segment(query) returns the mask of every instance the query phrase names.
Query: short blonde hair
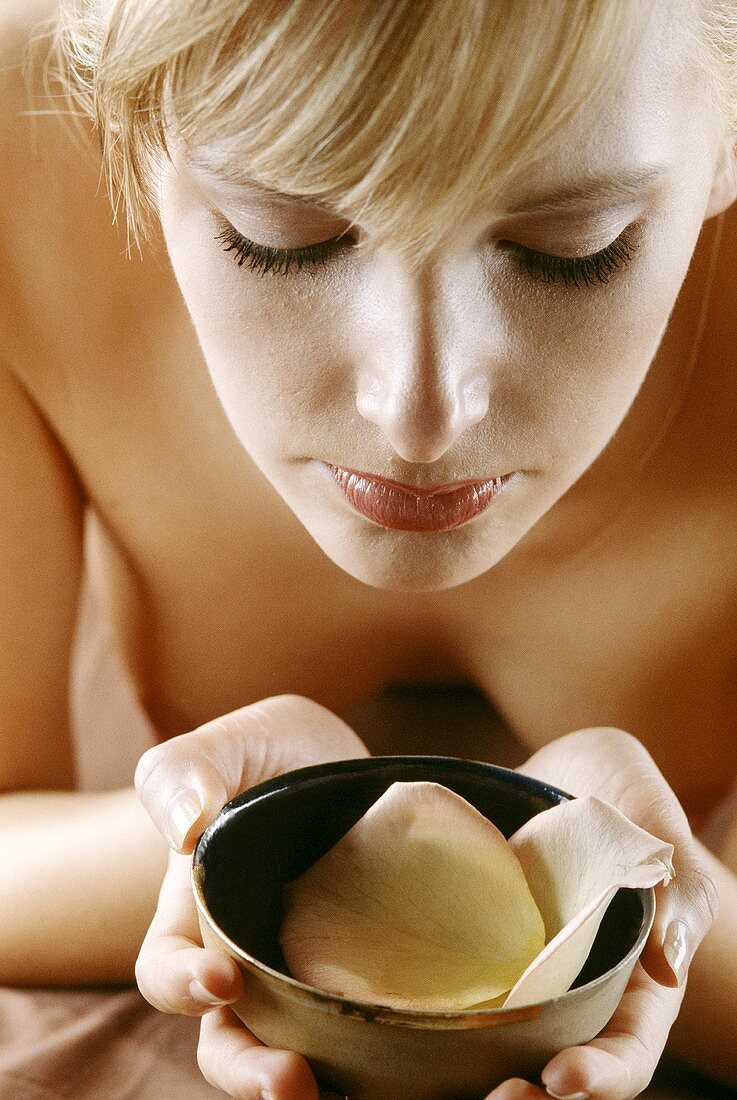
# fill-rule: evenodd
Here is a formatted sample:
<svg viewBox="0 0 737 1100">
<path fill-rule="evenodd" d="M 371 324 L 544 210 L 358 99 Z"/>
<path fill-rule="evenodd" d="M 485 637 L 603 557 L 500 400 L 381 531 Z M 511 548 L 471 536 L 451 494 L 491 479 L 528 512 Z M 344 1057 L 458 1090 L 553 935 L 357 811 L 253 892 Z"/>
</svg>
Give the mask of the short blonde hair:
<svg viewBox="0 0 737 1100">
<path fill-rule="evenodd" d="M 233 175 L 325 205 L 358 223 L 368 216 L 375 244 L 388 242 L 417 259 L 428 253 L 446 232 L 529 161 L 546 153 L 561 127 L 586 100 L 603 89 L 618 60 L 629 52 L 654 8 L 653 0 L 62 0 L 51 52 L 76 110 L 97 126 L 114 209 L 123 204 L 134 240 L 143 238 L 156 211 L 155 168 L 167 154 L 167 119 L 175 115 L 177 135 L 185 145 L 220 159 Z M 719 94 L 737 119 L 737 17 L 734 0 L 710 0 L 692 5 L 699 13 L 698 47 L 712 70 L 718 54 Z"/>
</svg>

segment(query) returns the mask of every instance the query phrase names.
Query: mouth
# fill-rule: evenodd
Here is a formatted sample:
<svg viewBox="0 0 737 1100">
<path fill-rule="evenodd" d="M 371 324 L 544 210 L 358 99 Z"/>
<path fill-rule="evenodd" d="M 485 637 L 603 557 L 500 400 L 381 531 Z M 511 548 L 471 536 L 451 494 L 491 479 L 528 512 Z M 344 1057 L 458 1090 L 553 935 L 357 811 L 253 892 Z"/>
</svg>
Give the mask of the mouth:
<svg viewBox="0 0 737 1100">
<path fill-rule="evenodd" d="M 488 479 L 461 482 L 423 489 L 362 472 L 325 463 L 325 467 L 350 505 L 361 514 L 376 524 L 393 530 L 442 532 L 452 530 L 470 521 L 484 511 L 505 489 L 515 471 Z"/>
</svg>

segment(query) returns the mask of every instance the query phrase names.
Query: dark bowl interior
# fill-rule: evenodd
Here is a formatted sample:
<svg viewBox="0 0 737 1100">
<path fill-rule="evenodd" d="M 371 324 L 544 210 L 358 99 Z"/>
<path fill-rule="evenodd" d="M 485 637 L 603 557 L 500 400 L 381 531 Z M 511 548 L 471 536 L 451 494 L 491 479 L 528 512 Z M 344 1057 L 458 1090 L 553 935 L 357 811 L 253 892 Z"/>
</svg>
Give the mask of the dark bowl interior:
<svg viewBox="0 0 737 1100">
<path fill-rule="evenodd" d="M 359 819 L 393 782 L 401 781 L 437 781 L 467 799 L 508 837 L 536 813 L 570 799 L 565 792 L 501 767 L 450 758 L 425 757 L 376 757 L 312 766 L 291 772 L 252 788 L 228 803 L 200 840 L 194 853 L 194 874 L 212 918 L 233 942 L 255 959 L 288 975 L 279 945 L 279 931 L 282 920 L 282 888 L 324 855 Z M 633 947 L 642 925 L 644 911 L 639 891 L 621 889 L 611 903 L 586 964 L 574 984 L 574 988 L 595 979 L 616 965 Z"/>
</svg>

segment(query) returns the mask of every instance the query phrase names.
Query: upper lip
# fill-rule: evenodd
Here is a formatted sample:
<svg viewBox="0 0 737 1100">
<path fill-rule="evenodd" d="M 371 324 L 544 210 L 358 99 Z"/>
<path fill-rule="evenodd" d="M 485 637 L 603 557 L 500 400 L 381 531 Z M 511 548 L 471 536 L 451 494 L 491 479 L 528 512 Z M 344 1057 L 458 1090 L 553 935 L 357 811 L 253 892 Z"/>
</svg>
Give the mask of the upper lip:
<svg viewBox="0 0 737 1100">
<path fill-rule="evenodd" d="M 398 480 L 374 473 L 340 465 L 328 463 L 333 469 L 382 484 L 391 488 L 395 488 L 402 492 L 409 493 L 425 498 L 473 486 L 481 486 L 508 476 L 513 471 L 508 471 L 501 474 L 493 474 L 480 477 L 460 479 L 445 483 L 426 486 L 420 486 L 403 482 Z"/>
</svg>

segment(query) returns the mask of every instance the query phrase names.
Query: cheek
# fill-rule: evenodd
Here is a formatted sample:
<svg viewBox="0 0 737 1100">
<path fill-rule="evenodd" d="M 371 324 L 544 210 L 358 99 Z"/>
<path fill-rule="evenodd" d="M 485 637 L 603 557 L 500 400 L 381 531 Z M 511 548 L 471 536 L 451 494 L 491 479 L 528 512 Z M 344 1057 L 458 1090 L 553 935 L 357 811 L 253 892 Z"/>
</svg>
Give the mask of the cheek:
<svg viewBox="0 0 737 1100">
<path fill-rule="evenodd" d="M 584 467 L 595 457 L 620 425 L 638 391 L 656 353 L 688 266 L 700 224 L 692 219 L 692 224 L 674 236 L 671 226 L 651 225 L 631 264 L 614 273 L 608 285 L 568 289 L 542 285 L 520 297 L 515 304 L 514 350 L 510 360 L 515 365 L 507 382 L 507 404 L 524 432 L 538 441 L 536 455 L 544 462 Z"/>
<path fill-rule="evenodd" d="M 217 229 L 206 212 L 188 210 L 184 204 L 173 201 L 164 204 L 161 221 L 173 269 L 194 325 L 212 381 L 229 420 L 241 438 L 251 440 L 262 424 L 264 433 L 288 432 L 298 423 L 308 422 L 325 398 L 325 392 L 336 392 L 330 340 L 319 334 L 332 331 L 324 322 L 324 291 L 318 292 L 310 276 L 287 278 L 277 275 L 261 276 L 239 266 L 214 239 Z"/>
</svg>

